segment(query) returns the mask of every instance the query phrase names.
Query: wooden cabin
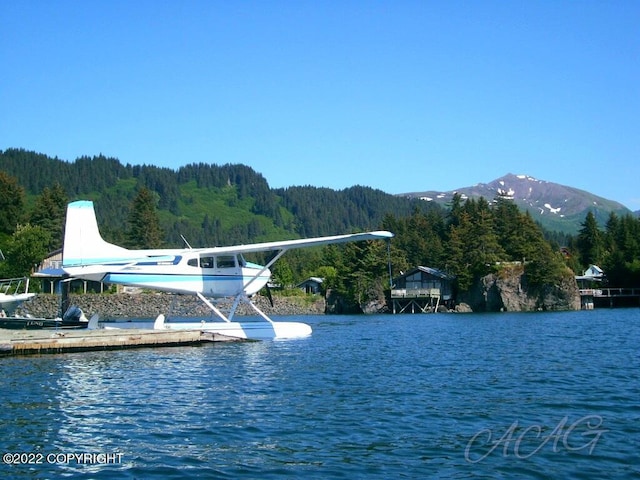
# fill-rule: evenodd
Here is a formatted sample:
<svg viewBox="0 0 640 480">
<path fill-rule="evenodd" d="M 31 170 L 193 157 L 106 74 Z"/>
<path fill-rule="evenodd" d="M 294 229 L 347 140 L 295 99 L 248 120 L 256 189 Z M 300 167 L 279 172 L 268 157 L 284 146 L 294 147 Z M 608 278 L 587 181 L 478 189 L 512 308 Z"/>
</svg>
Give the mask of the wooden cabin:
<svg viewBox="0 0 640 480">
<path fill-rule="evenodd" d="M 296 286 L 301 289 L 306 293 L 309 294 L 317 294 L 322 293 L 322 289 L 323 279 L 318 277 L 310 277 Z"/>
<path fill-rule="evenodd" d="M 454 277 L 438 269 L 422 266 L 418 266 L 412 270 L 394 279 L 390 295 L 393 313 L 424 313 L 437 311 L 438 307 L 443 305 L 450 309 L 454 302 L 452 285 Z"/>
</svg>

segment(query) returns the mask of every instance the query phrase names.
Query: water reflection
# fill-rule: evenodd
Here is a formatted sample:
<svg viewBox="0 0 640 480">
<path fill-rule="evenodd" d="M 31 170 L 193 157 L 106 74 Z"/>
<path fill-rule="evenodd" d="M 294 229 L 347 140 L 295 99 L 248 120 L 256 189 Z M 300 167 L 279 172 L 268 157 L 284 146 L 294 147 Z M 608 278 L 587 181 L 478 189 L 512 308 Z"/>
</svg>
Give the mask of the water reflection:
<svg viewBox="0 0 640 480">
<path fill-rule="evenodd" d="M 56 395 L 57 406 L 60 422 L 54 445 L 61 451 L 111 452 L 116 451 L 129 453 L 128 458 L 139 455 L 140 439 L 149 436 L 152 445 L 155 438 L 166 438 L 173 427 L 190 421 L 191 410 L 202 404 L 209 379 L 202 375 L 205 352 L 198 348 L 183 349 L 167 349 L 88 353 L 67 356 L 58 381 L 59 390 Z"/>
</svg>

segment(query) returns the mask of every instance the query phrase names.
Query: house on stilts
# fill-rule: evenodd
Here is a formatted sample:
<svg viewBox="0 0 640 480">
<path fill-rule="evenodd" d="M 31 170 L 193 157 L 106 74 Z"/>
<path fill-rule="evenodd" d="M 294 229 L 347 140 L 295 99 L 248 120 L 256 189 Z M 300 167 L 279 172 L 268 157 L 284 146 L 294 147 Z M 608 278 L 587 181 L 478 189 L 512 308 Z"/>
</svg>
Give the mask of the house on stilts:
<svg viewBox="0 0 640 480">
<path fill-rule="evenodd" d="M 394 279 L 390 295 L 392 313 L 421 313 L 436 312 L 441 305 L 449 309 L 453 307 L 454 302 L 452 285 L 454 277 L 437 269 L 423 266 L 419 266 L 414 269 Z"/>
</svg>

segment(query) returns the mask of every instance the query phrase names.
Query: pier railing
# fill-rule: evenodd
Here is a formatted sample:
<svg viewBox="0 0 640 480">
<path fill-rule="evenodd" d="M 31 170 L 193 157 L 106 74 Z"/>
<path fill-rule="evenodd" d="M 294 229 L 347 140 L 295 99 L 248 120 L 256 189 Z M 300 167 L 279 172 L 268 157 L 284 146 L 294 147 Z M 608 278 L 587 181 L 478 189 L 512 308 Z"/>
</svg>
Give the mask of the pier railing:
<svg viewBox="0 0 640 480">
<path fill-rule="evenodd" d="M 640 288 L 622 288 L 613 287 L 609 288 L 587 289 L 580 289 L 580 296 L 592 296 L 598 298 L 625 297 L 640 297 Z"/>
<path fill-rule="evenodd" d="M 22 293 L 28 293 L 29 283 L 29 277 L 19 277 L 21 278 L 0 279 L 0 293 L 8 295 L 16 295 Z"/>
<path fill-rule="evenodd" d="M 391 298 L 410 298 L 433 297 L 440 297 L 442 291 L 438 288 L 429 288 L 425 289 L 391 289 Z"/>
</svg>

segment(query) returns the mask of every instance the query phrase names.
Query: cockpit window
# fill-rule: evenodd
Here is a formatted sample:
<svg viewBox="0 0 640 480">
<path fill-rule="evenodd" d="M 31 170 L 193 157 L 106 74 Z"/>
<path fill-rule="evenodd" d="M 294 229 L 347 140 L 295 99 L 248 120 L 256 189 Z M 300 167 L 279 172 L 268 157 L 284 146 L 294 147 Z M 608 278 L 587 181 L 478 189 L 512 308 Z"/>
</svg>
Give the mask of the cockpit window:
<svg viewBox="0 0 640 480">
<path fill-rule="evenodd" d="M 200 260 L 200 267 L 203 268 L 213 268 L 214 266 L 214 257 L 208 256 L 206 257 L 201 257 Z"/>
<path fill-rule="evenodd" d="M 198 266 L 198 259 L 196 258 L 190 258 L 187 263 L 189 266 L 196 267 Z"/>
<path fill-rule="evenodd" d="M 226 256 L 220 256 L 216 257 L 216 267 L 219 268 L 235 268 L 236 266 L 236 257 L 234 256 L 228 256 L 224 255 Z"/>
</svg>

